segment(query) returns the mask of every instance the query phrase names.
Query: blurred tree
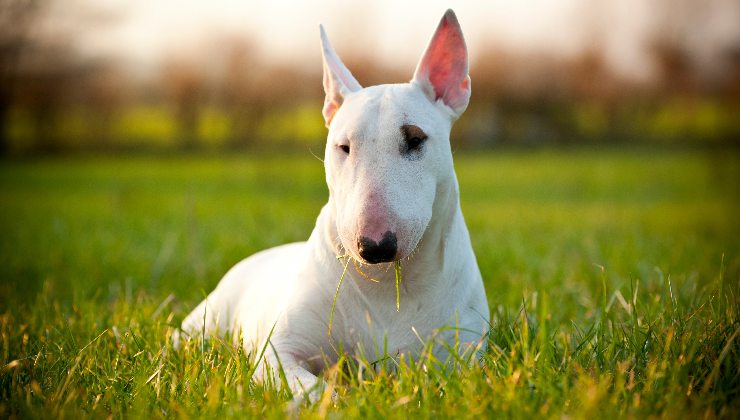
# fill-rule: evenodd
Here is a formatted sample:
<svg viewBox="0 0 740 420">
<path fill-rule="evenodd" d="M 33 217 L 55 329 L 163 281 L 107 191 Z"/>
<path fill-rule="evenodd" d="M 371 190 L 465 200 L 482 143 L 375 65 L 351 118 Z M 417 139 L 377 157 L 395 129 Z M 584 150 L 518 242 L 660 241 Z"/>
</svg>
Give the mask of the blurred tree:
<svg viewBox="0 0 740 420">
<path fill-rule="evenodd" d="M 93 147 L 108 150 L 113 147 L 112 128 L 115 121 L 115 116 L 121 111 L 128 87 L 130 83 L 122 73 L 120 66 L 114 63 L 100 62 L 91 66 L 90 73 L 82 81 L 85 85 L 81 92 L 85 95 L 84 101 L 90 108 L 90 142 Z"/>
<path fill-rule="evenodd" d="M 109 24 L 120 17 L 118 13 L 101 9 L 90 3 L 79 0 L 2 0 L 0 4 L 0 154 L 7 153 L 9 149 L 9 112 L 13 107 L 21 110 L 30 121 L 29 126 L 34 142 L 25 148 L 45 152 L 55 152 L 70 146 L 61 139 L 70 133 L 64 133 L 71 107 L 87 106 L 87 101 L 95 96 L 86 96 L 86 87 L 105 66 L 101 63 L 82 58 L 78 53 L 76 43 L 81 30 Z M 94 113 L 105 112 L 105 106 L 98 109 L 93 108 Z M 74 143 L 84 143 L 85 139 L 75 138 Z M 70 14 L 64 12 L 75 6 L 75 12 Z M 101 105 L 99 101 L 91 105 Z"/>
<path fill-rule="evenodd" d="M 192 63 L 181 60 L 172 60 L 164 66 L 162 73 L 162 84 L 166 97 L 173 108 L 178 127 L 177 133 L 179 146 L 185 150 L 195 149 L 198 145 L 197 130 L 199 119 L 200 110 L 203 100 L 205 88 L 205 81 L 201 69 Z"/>
<path fill-rule="evenodd" d="M 75 148 L 147 147 L 158 140 L 168 147 L 173 139 L 177 148 L 192 149 L 206 144 L 242 149 L 295 145 L 321 133 L 320 107 L 322 99 L 320 61 L 303 66 L 297 61 L 282 62 L 260 51 L 256 42 L 234 34 L 214 33 L 180 51 L 178 57 L 158 57 L 147 63 L 119 62 L 81 55 L 86 40 L 124 15 L 130 9 L 81 0 L 0 0 L 0 155 L 15 146 L 49 152 Z M 465 117 L 455 127 L 456 146 L 486 147 L 498 144 L 531 146 L 583 142 L 663 141 L 679 138 L 692 142 L 709 135 L 736 144 L 740 127 L 736 117 L 740 104 L 740 47 L 727 36 L 720 46 L 704 42 L 715 22 L 727 10 L 740 10 L 731 0 L 707 0 L 711 7 L 688 0 L 657 0 L 644 8 L 645 55 L 650 62 L 641 81 L 616 70 L 609 54 L 611 3 L 594 3 L 586 9 L 575 30 L 587 38 L 577 50 L 565 56 L 552 49 L 505 49 L 502 44 L 491 44 L 472 52 L 471 73 L 474 97 Z M 382 62 L 366 51 L 338 47 L 347 65 L 362 85 L 401 82 L 410 79 L 412 71 Z M 353 31 L 352 44 L 369 35 L 356 31 L 349 20 L 347 31 Z M 316 125 L 308 110 L 315 108 Z M 28 148 L 19 141 L 29 140 Z"/>
<path fill-rule="evenodd" d="M 259 72 L 261 71 L 255 48 L 249 43 L 240 38 L 233 37 L 225 40 L 227 54 L 224 58 L 225 63 L 223 74 L 218 85 L 217 92 L 218 99 L 223 105 L 231 121 L 231 133 L 226 145 L 230 148 L 243 148 L 255 143 L 259 124 L 267 112 L 265 101 L 271 93 L 266 91 L 266 86 L 260 87 L 258 83 Z"/>
<path fill-rule="evenodd" d="M 8 134 L 8 115 L 13 97 L 21 52 L 30 42 L 29 31 L 38 15 L 39 10 L 44 2 L 40 0 L 3 0 L 0 4 L 0 155 L 7 153 L 9 143 Z"/>
<path fill-rule="evenodd" d="M 240 37 L 232 37 L 221 43 L 228 46 L 224 69 L 217 90 L 219 99 L 229 114 L 232 122 L 232 133 L 228 143 L 229 147 L 236 148 L 255 146 L 276 146 L 267 144 L 282 135 L 265 127 L 265 120 L 272 116 L 293 110 L 303 101 L 316 98 L 317 107 L 320 102 L 321 85 L 319 77 L 315 78 L 316 83 L 311 83 L 312 75 L 308 75 L 293 67 L 275 64 L 267 64 L 266 58 L 262 56 L 254 45 Z M 292 139 L 278 139 L 289 143 Z M 293 128 L 283 132 L 296 132 Z"/>
</svg>

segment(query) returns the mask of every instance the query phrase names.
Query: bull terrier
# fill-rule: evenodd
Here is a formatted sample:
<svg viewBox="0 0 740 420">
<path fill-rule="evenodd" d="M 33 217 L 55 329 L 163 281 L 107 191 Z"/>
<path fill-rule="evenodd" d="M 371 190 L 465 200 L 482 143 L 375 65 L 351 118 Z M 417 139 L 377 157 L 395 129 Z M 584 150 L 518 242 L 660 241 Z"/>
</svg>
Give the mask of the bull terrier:
<svg viewBox="0 0 740 420">
<path fill-rule="evenodd" d="M 451 126 L 467 107 L 471 91 L 466 46 L 455 12 L 448 10 L 441 20 L 409 83 L 362 87 L 335 53 L 322 26 L 320 30 L 323 60 L 325 98 L 323 114 L 328 131 L 324 162 L 329 201 L 322 209 L 308 241 L 275 247 L 248 257 L 229 270 L 213 292 L 190 313 L 182 323 L 182 337 L 229 333 L 250 353 L 261 356 L 254 378 L 280 380 L 280 368 L 295 397 L 319 392 L 325 383 L 316 375 L 339 358 L 340 352 L 372 361 L 401 354 L 418 358 L 428 342 L 436 359 L 445 362 L 453 350 L 466 356 L 485 347 L 484 337 L 489 326 L 489 311 L 483 283 L 461 210 L 449 138 Z"/>
</svg>

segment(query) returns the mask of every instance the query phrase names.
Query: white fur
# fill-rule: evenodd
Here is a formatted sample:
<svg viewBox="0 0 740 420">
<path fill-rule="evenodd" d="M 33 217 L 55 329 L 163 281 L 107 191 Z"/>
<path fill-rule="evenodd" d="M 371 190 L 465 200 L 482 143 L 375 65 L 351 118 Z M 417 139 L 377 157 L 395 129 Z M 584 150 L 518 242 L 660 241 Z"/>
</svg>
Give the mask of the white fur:
<svg viewBox="0 0 740 420">
<path fill-rule="evenodd" d="M 317 374 L 338 358 L 338 350 L 374 361 L 388 354 L 418 357 L 425 340 L 444 341 L 452 345 L 459 339 L 459 353 L 483 348 L 489 313 L 484 288 L 459 204 L 458 185 L 453 167 L 449 135 L 452 124 L 466 106 L 470 88 L 464 42 L 456 44 L 453 59 L 465 60 L 463 73 L 453 75 L 449 86 L 432 86 L 426 73 L 409 83 L 361 88 L 333 51 L 322 28 L 326 94 L 324 113 L 329 131 L 325 154 L 326 180 L 330 192 L 329 201 L 320 212 L 316 226 L 307 242 L 285 245 L 260 252 L 240 262 L 226 274 L 215 290 L 183 321 L 182 330 L 189 335 L 232 332 L 236 338 L 240 331 L 245 349 L 258 354 L 265 345 L 269 332 L 274 328 L 258 377 L 268 374 L 278 379 L 277 370 L 281 365 L 295 395 L 318 386 Z M 400 288 L 400 312 L 396 308 L 394 263 L 359 264 L 360 271 L 350 262 L 339 291 L 331 336 L 327 332 L 334 294 L 348 258 L 362 262 L 356 239 L 361 235 L 377 239 L 385 231 L 395 232 L 399 241 L 396 259 L 401 259 L 403 278 Z M 421 153 L 412 160 L 399 151 L 404 141 L 399 128 L 406 123 L 420 127 L 428 136 Z M 454 14 L 449 10 L 439 26 L 462 37 Z M 433 347 L 434 356 L 443 361 L 449 356 L 442 345 Z M 428 49 L 440 50 L 439 28 Z M 434 70 L 436 63 L 423 60 L 418 68 Z M 444 90 L 444 97 L 435 98 L 434 91 Z M 340 146 L 350 146 L 349 155 Z"/>
</svg>

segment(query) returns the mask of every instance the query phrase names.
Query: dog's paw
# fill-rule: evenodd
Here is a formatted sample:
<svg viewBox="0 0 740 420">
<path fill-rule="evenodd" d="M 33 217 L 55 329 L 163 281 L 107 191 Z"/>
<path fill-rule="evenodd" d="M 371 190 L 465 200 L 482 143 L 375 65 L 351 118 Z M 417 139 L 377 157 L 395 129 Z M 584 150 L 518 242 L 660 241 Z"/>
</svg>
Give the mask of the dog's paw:
<svg viewBox="0 0 740 420">
<path fill-rule="evenodd" d="M 322 381 L 321 384 L 308 391 L 299 390 L 299 391 L 293 393 L 293 398 L 287 403 L 286 410 L 289 413 L 299 413 L 302 408 L 319 404 L 323 406 L 336 404 L 338 400 L 338 394 L 334 389 Z"/>
<path fill-rule="evenodd" d="M 174 329 L 171 335 L 171 340 L 172 348 L 176 351 L 180 350 L 181 342 L 181 333 L 179 329 Z"/>
</svg>

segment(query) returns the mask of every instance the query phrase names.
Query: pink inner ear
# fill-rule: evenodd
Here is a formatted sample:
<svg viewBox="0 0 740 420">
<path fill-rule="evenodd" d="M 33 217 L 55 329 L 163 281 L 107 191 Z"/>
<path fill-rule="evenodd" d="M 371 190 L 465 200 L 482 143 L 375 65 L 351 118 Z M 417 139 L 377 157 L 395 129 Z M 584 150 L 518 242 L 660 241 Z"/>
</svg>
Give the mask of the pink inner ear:
<svg viewBox="0 0 740 420">
<path fill-rule="evenodd" d="M 341 105 L 342 104 L 336 101 L 337 100 L 331 99 L 328 95 L 325 99 L 324 106 L 322 112 L 323 117 L 324 117 L 327 128 L 335 114 Z"/>
<path fill-rule="evenodd" d="M 420 63 L 414 78 L 422 82 L 427 80 L 434 92 L 434 100 L 442 99 L 444 103 L 457 111 L 467 105 L 470 91 L 467 62 L 467 53 L 464 38 L 454 15 L 449 11 L 441 21 Z"/>
<path fill-rule="evenodd" d="M 326 126 L 328 127 L 334 115 L 343 103 L 345 94 L 357 91 L 361 89 L 360 85 L 341 61 L 332 47 L 322 26 L 320 26 L 320 31 L 322 46 L 323 68 L 324 73 L 323 78 L 323 84 L 326 95 L 322 113 L 324 117 Z"/>
<path fill-rule="evenodd" d="M 328 126 L 337 110 L 341 106 L 342 96 L 338 89 L 336 83 L 333 79 L 333 74 L 327 63 L 325 61 L 324 68 L 323 83 L 326 95 L 322 112 L 327 126 Z"/>
<path fill-rule="evenodd" d="M 436 34 L 433 42 L 430 46 L 425 57 L 423 65 L 423 70 L 428 76 L 430 82 L 435 89 L 436 99 L 444 98 L 446 91 L 452 88 L 459 87 L 460 82 L 467 76 L 466 62 L 467 58 L 464 41 L 460 32 L 454 28 L 445 18 L 442 22 Z"/>
</svg>

